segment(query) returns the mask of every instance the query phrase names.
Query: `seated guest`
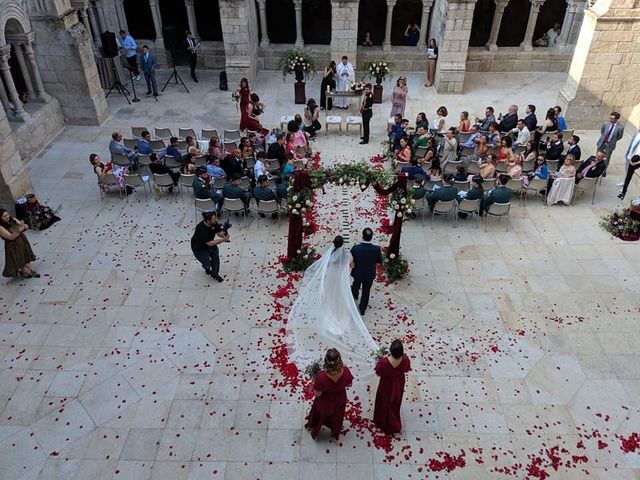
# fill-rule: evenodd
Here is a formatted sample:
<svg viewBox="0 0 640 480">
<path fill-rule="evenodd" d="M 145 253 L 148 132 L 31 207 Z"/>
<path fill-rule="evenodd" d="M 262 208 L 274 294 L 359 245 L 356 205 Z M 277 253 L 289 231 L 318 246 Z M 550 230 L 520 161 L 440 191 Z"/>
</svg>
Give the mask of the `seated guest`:
<svg viewBox="0 0 640 480">
<path fill-rule="evenodd" d="M 578 144 L 581 139 L 576 135 L 572 135 L 567 142 L 569 146 L 566 155 L 572 155 L 576 161 L 580 160 L 581 154 L 581 150 Z"/>
<path fill-rule="evenodd" d="M 295 165 L 294 164 L 295 158 L 293 154 L 294 153 L 288 153 L 287 156 L 287 161 L 285 164 L 280 177 L 284 178 L 288 177 L 292 175 L 295 169 Z"/>
<path fill-rule="evenodd" d="M 499 147 L 501 142 L 501 136 L 498 130 L 498 125 L 496 122 L 492 122 L 488 128 L 489 135 L 488 136 L 488 142 L 489 146 Z"/>
<path fill-rule="evenodd" d="M 396 132 L 397 130 L 398 132 L 401 128 L 402 118 L 402 114 L 398 113 L 396 114 L 395 114 L 393 118 L 393 122 L 390 126 L 388 136 L 389 134 L 389 141 L 393 144 Z"/>
<path fill-rule="evenodd" d="M 276 185 L 276 195 L 279 201 L 287 198 L 288 194 L 288 187 L 289 177 L 282 179 L 279 176 L 274 178 Z"/>
<path fill-rule="evenodd" d="M 256 157 L 256 161 L 254 167 L 254 178 L 258 179 L 260 177 L 265 175 L 268 179 L 270 176 L 267 170 L 267 166 L 266 153 L 261 151 L 257 153 Z"/>
<path fill-rule="evenodd" d="M 466 182 L 468 179 L 467 172 L 466 174 L 466 169 L 463 165 L 459 165 L 456 169 L 456 173 L 454 177 L 454 181 L 459 182 Z"/>
<path fill-rule="evenodd" d="M 319 121 L 320 111 L 316 102 L 312 97 L 307 101 L 307 105 L 304 111 L 303 127 L 305 132 L 309 134 L 312 139 L 318 136 L 316 132 L 322 129 L 322 127 Z"/>
<path fill-rule="evenodd" d="M 462 133 L 465 133 L 470 131 L 471 126 L 469 118 L 469 113 L 466 111 L 462 111 L 460 115 L 460 121 L 457 130 Z"/>
<path fill-rule="evenodd" d="M 458 201 L 463 200 L 461 199 L 474 200 L 483 198 L 484 194 L 483 184 L 484 180 L 481 176 L 475 175 L 470 179 L 470 184 L 471 188 L 465 192 L 459 192 L 458 197 Z"/>
<path fill-rule="evenodd" d="M 220 146 L 220 142 L 219 138 L 215 137 L 211 137 L 209 142 L 208 151 L 208 155 L 219 158 L 222 158 L 222 150 Z"/>
<path fill-rule="evenodd" d="M 491 124 L 496 123 L 496 127 L 497 125 L 496 120 L 494 114 L 494 108 L 488 105 L 485 110 L 485 117 L 481 119 L 476 117 L 475 123 L 479 123 L 481 131 L 488 131 Z"/>
<path fill-rule="evenodd" d="M 285 133 L 281 131 L 276 138 L 276 142 L 269 145 L 267 152 L 267 159 L 277 159 L 279 163 L 281 168 L 285 165 L 286 161 L 286 152 L 284 147 L 285 141 Z"/>
<path fill-rule="evenodd" d="M 525 151 L 523 153 L 524 160 L 525 162 L 534 160 L 538 157 L 535 142 L 534 140 L 530 140 L 526 145 Z"/>
<path fill-rule="evenodd" d="M 498 155 L 498 162 L 503 162 L 507 163 L 513 160 L 512 140 L 511 137 L 507 136 L 502 138 L 500 142 L 500 149 Z"/>
<path fill-rule="evenodd" d="M 576 185 L 583 178 L 598 178 L 605 172 L 606 168 L 606 163 L 604 162 L 605 156 L 605 152 L 599 151 L 594 155 L 596 156 L 591 156 L 580 165 L 580 170 L 576 174 Z"/>
<path fill-rule="evenodd" d="M 560 106 L 555 106 L 554 109 L 559 132 L 562 132 L 568 130 L 568 126 L 565 119 L 564 118 L 561 114 L 562 110 Z"/>
<path fill-rule="evenodd" d="M 573 165 L 574 159 L 572 155 L 567 155 L 564 160 L 563 164 L 560 168 L 558 172 L 552 172 L 547 183 L 547 189 L 549 193 L 547 197 L 547 204 L 552 205 L 560 201 L 567 204 L 570 202 L 571 194 L 575 181 L 576 170 Z M 567 200 L 566 202 L 562 200 L 563 198 Z"/>
<path fill-rule="evenodd" d="M 220 167 L 220 159 L 215 156 L 207 156 L 207 172 L 210 178 L 225 178 L 226 174 L 224 170 Z"/>
<path fill-rule="evenodd" d="M 196 166 L 195 161 L 195 157 L 189 153 L 187 153 L 184 157 L 184 161 L 181 167 L 180 168 L 181 173 L 188 175 L 195 174 Z"/>
<path fill-rule="evenodd" d="M 529 104 L 525 110 L 525 115 L 524 119 L 526 127 L 528 128 L 529 132 L 533 132 L 537 127 L 537 118 L 535 114 L 536 109 L 535 105 Z"/>
<path fill-rule="evenodd" d="M 424 112 L 420 112 L 417 116 L 416 119 L 416 123 L 415 130 L 417 131 L 421 126 L 424 127 L 427 132 L 428 132 L 429 128 L 429 123 Z"/>
<path fill-rule="evenodd" d="M 416 158 L 410 160 L 410 165 L 406 166 L 401 169 L 401 173 L 408 175 L 408 180 L 412 181 L 418 178 L 425 180 L 429 177 L 420 164 L 419 166 Z"/>
<path fill-rule="evenodd" d="M 269 179 L 265 175 L 261 175 L 263 176 L 258 177 L 256 186 L 253 193 L 256 200 L 256 204 L 259 206 L 260 201 L 278 201 L 276 194 L 272 189 L 268 187 Z M 277 213 L 273 213 L 271 218 L 277 218 Z M 264 218 L 264 214 L 260 213 L 259 215 Z"/>
<path fill-rule="evenodd" d="M 479 131 L 479 126 L 475 123 L 470 129 L 471 134 L 466 142 L 461 144 L 461 148 L 474 148 L 480 143 L 480 139 L 485 136 Z"/>
<path fill-rule="evenodd" d="M 506 163 L 506 174 L 512 179 L 520 179 L 522 176 L 522 159 L 521 155 L 515 155 Z"/>
<path fill-rule="evenodd" d="M 408 134 L 407 133 L 407 129 L 409 125 L 409 121 L 406 119 L 402 119 L 400 123 L 400 127 L 395 129 L 395 133 L 394 134 L 392 147 L 395 152 L 400 146 L 400 142 L 402 138 L 406 139 Z"/>
<path fill-rule="evenodd" d="M 245 175 L 246 164 L 241 157 L 241 151 L 236 148 L 226 156 L 223 160 L 221 165 L 226 174 L 226 178 L 241 177 Z"/>
<path fill-rule="evenodd" d="M 294 141 L 295 143 L 295 134 L 292 132 L 290 132 L 286 134 L 285 140 L 285 151 L 288 155 L 290 153 L 295 154 L 296 148 Z"/>
<path fill-rule="evenodd" d="M 414 137 L 412 149 L 414 155 L 418 147 L 426 147 L 430 136 L 427 129 L 423 126 L 418 127 L 416 135 Z"/>
<path fill-rule="evenodd" d="M 486 158 L 486 162 L 479 164 L 480 175 L 483 179 L 487 179 L 494 178 L 497 164 L 497 158 L 493 154 L 489 154 Z"/>
<path fill-rule="evenodd" d="M 240 148 L 241 152 L 241 158 L 245 159 L 247 158 L 251 158 L 255 156 L 255 152 L 248 137 L 243 137 L 241 140 Z"/>
<path fill-rule="evenodd" d="M 426 198 L 430 208 L 432 212 L 434 208 L 437 201 L 450 201 L 456 199 L 458 191 L 452 184 L 453 180 L 453 174 L 444 174 L 442 178 L 442 187 L 435 189 L 431 192 L 428 193 Z"/>
<path fill-rule="evenodd" d="M 512 129 L 512 132 L 517 135 L 514 143 L 513 141 L 513 147 L 522 146 L 526 146 L 530 141 L 530 132 L 527 127 L 523 119 L 518 119 L 516 128 Z"/>
<path fill-rule="evenodd" d="M 526 189 L 532 179 L 537 178 L 543 180 L 547 180 L 549 177 L 549 170 L 546 164 L 546 160 L 543 155 L 539 155 L 536 159 L 535 167 L 533 171 L 528 173 L 527 177 L 523 177 L 523 188 Z"/>
<path fill-rule="evenodd" d="M 412 190 L 412 197 L 415 201 L 416 200 L 423 198 L 427 195 L 427 191 L 424 187 L 424 181 L 421 177 L 416 177 L 414 181 L 414 184 Z"/>
<path fill-rule="evenodd" d="M 437 146 L 436 141 L 434 137 L 429 137 L 427 141 L 427 150 L 424 156 L 418 159 L 419 163 L 423 164 L 424 163 L 428 163 L 433 161 L 437 156 Z"/>
<path fill-rule="evenodd" d="M 301 147 L 306 147 L 308 144 L 307 138 L 303 129 L 298 126 L 294 119 L 293 121 L 288 122 L 287 128 L 288 132 L 293 134 L 293 144 L 294 148 Z"/>
<path fill-rule="evenodd" d="M 125 189 L 125 178 L 124 176 L 127 172 L 127 168 L 114 166 L 111 162 L 104 164 L 101 160 L 98 154 L 92 153 L 89 158 L 91 164 L 94 172 L 97 176 L 99 188 L 104 192 L 109 192 L 109 185 L 104 184 L 105 175 L 109 173 L 114 175 L 118 184 L 121 189 Z M 127 186 L 126 189 L 128 195 L 133 192 L 132 187 Z"/>
<path fill-rule="evenodd" d="M 513 193 L 511 189 L 506 186 L 510 178 L 507 175 L 501 174 L 498 178 L 496 187 L 492 189 L 484 199 L 484 203 L 483 208 L 486 213 L 493 203 L 507 203 L 511 200 Z"/>
<path fill-rule="evenodd" d="M 503 117 L 501 113 L 498 117 L 499 125 L 498 130 L 502 132 L 509 132 L 515 129 L 517 124 L 518 116 L 518 108 L 515 104 L 508 107 L 508 113 L 505 115 Z"/>
<path fill-rule="evenodd" d="M 195 139 L 191 136 L 185 136 L 185 141 L 187 145 L 187 153 L 191 154 L 193 157 L 202 155 L 202 152 L 199 150 L 198 145 Z"/>
<path fill-rule="evenodd" d="M 251 192 L 247 191 L 240 187 L 241 181 L 241 177 L 235 176 L 230 179 L 224 186 L 222 192 L 224 198 L 231 199 L 240 199 L 243 201 L 245 208 L 245 213 L 248 213 L 248 208 L 251 196 Z"/>
<path fill-rule="evenodd" d="M 442 179 L 442 174 L 443 174 L 439 158 L 435 157 L 431 162 L 431 164 L 428 170 L 428 179 L 432 181 L 438 181 Z"/>
<path fill-rule="evenodd" d="M 175 187 L 178 185 L 178 181 L 180 177 L 180 172 L 174 171 L 169 167 L 160 162 L 157 153 L 152 153 L 149 158 L 150 160 L 149 169 L 152 173 L 157 174 L 166 174 L 170 175 L 173 181 Z M 168 191 L 172 191 L 171 187 Z"/>
<path fill-rule="evenodd" d="M 138 153 L 144 155 L 149 155 L 154 153 L 153 149 L 150 143 L 151 139 L 151 134 L 146 130 L 141 133 L 141 137 L 138 141 Z M 159 158 L 163 158 L 164 152 L 159 153 Z"/>
<path fill-rule="evenodd" d="M 480 135 L 479 141 L 474 151 L 474 156 L 479 159 L 483 159 L 487 158 L 489 145 L 488 144 L 488 139 L 485 135 L 481 134 Z"/>
<path fill-rule="evenodd" d="M 398 161 L 405 162 L 410 162 L 412 158 L 412 151 L 407 139 L 408 138 L 404 137 L 400 139 L 399 148 L 395 151 Z"/>
<path fill-rule="evenodd" d="M 193 180 L 192 185 L 195 197 L 199 199 L 212 199 L 219 210 L 223 201 L 223 196 L 214 190 L 210 182 L 206 167 L 198 167 L 196 170 L 196 175 Z"/>
<path fill-rule="evenodd" d="M 138 169 L 138 161 L 136 152 L 124 146 L 123 141 L 123 136 L 118 132 L 114 132 L 112 135 L 112 139 L 109 144 L 109 150 L 112 155 L 115 154 L 126 156 L 130 161 L 134 168 Z"/>
<path fill-rule="evenodd" d="M 564 148 L 562 140 L 562 133 L 554 133 L 551 137 L 549 141 L 546 145 L 546 160 L 560 160 L 561 155 Z"/>
<path fill-rule="evenodd" d="M 432 133 L 437 134 L 444 135 L 448 128 L 447 121 L 448 111 L 445 106 L 439 106 L 436 112 L 436 118 L 432 127 Z"/>
<path fill-rule="evenodd" d="M 295 114 L 294 116 L 294 120 L 299 130 L 303 130 L 304 128 L 304 122 L 302 116 L 299 114 Z"/>
<path fill-rule="evenodd" d="M 549 108 L 547 112 L 545 120 L 541 126 L 535 129 L 534 134 L 534 139 L 537 143 L 538 146 L 541 139 L 544 134 L 548 132 L 558 132 L 557 122 L 555 118 L 555 112 L 553 108 Z"/>
<path fill-rule="evenodd" d="M 178 149 L 178 145 L 179 141 L 178 137 L 170 137 L 170 144 L 167 148 L 165 153 L 167 156 L 171 156 L 178 162 L 183 162 L 184 160 L 183 156 Z"/>
</svg>

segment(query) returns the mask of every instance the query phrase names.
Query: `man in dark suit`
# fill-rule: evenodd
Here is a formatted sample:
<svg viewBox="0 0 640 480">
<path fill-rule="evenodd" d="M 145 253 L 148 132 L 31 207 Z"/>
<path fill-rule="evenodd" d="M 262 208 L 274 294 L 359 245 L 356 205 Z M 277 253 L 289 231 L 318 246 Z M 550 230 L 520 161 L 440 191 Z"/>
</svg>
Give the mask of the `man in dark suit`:
<svg viewBox="0 0 640 480">
<path fill-rule="evenodd" d="M 493 203 L 506 203 L 510 202 L 513 194 L 512 190 L 506 186 L 510 178 L 508 175 L 502 174 L 498 177 L 497 186 L 489 192 L 489 193 L 484 199 L 483 211 L 487 212 Z"/>
<path fill-rule="evenodd" d="M 367 227 L 362 231 L 362 242 L 351 249 L 352 260 L 351 265 L 352 270 L 350 275 L 354 278 L 351 289 L 354 299 L 358 300 L 358 297 L 362 286 L 362 294 L 359 305 L 359 311 L 361 315 L 364 315 L 369 302 L 370 290 L 376 275 L 376 264 L 383 262 L 382 254 L 380 247 L 372 244 L 373 231 Z"/>
<path fill-rule="evenodd" d="M 620 113 L 613 111 L 610 115 L 609 122 L 605 123 L 601 126 L 601 134 L 596 144 L 597 148 L 605 153 L 605 165 L 608 167 L 611 155 L 615 149 L 618 141 L 621 140 L 624 135 L 624 127 L 619 123 Z"/>
<path fill-rule="evenodd" d="M 510 132 L 515 129 L 517 124 L 518 118 L 518 108 L 515 104 L 508 107 L 508 113 L 505 115 L 503 117 L 501 113 L 498 117 L 499 125 L 498 129 L 502 132 Z"/>
<path fill-rule="evenodd" d="M 256 200 L 256 203 L 259 207 L 260 201 L 270 201 L 277 200 L 276 193 L 272 189 L 268 187 L 269 181 L 267 175 L 260 175 L 257 180 L 257 184 L 253 191 L 253 195 Z M 277 218 L 277 213 L 272 214 L 272 218 Z M 258 214 L 262 217 L 264 217 L 263 213 Z"/>
<path fill-rule="evenodd" d="M 370 128 L 370 122 L 372 117 L 373 111 L 373 102 L 372 87 L 370 83 L 367 83 L 364 88 L 364 92 L 360 108 L 361 116 L 362 114 L 363 130 L 363 136 L 360 144 L 366 144 L 369 142 Z"/>
<path fill-rule="evenodd" d="M 187 30 L 185 33 L 185 37 L 184 44 L 187 51 L 188 58 L 190 67 L 190 73 L 192 78 L 194 82 L 199 83 L 195 73 L 197 62 L 197 52 L 200 46 L 199 41 L 192 36 L 191 32 Z"/>
<path fill-rule="evenodd" d="M 606 155 L 604 151 L 599 150 L 595 156 L 590 156 L 585 162 L 581 164 L 580 169 L 576 174 L 575 181 L 576 185 L 583 178 L 595 178 L 599 177 L 604 173 L 606 169 L 605 156 Z"/>
<path fill-rule="evenodd" d="M 525 124 L 529 131 L 533 133 L 537 127 L 537 118 L 535 114 L 536 109 L 535 105 L 529 104 L 525 110 L 526 116 L 525 114 L 524 120 Z"/>
<path fill-rule="evenodd" d="M 569 146 L 565 156 L 562 157 L 563 161 L 566 155 L 573 155 L 576 161 L 580 160 L 581 154 L 581 150 L 578 144 L 581 139 L 576 135 L 572 135 L 567 142 Z"/>
<path fill-rule="evenodd" d="M 286 156 L 286 152 L 284 147 L 285 141 L 285 133 L 281 131 L 276 138 L 276 142 L 269 145 L 267 152 L 267 159 L 277 159 L 279 163 L 281 170 L 287 162 Z"/>
<path fill-rule="evenodd" d="M 222 169 L 225 171 L 227 178 L 231 179 L 235 177 L 241 177 L 245 175 L 245 167 L 246 163 L 241 157 L 241 151 L 238 149 L 234 149 L 231 153 L 224 158 L 221 165 Z"/>
<path fill-rule="evenodd" d="M 224 198 L 231 199 L 240 199 L 243 201 L 245 208 L 245 212 L 248 213 L 248 208 L 251 196 L 251 192 L 247 191 L 240 187 L 241 181 L 241 177 L 235 176 L 230 179 L 223 187 L 222 191 Z"/>
<path fill-rule="evenodd" d="M 402 167 L 401 173 L 407 174 L 409 180 L 411 181 L 418 178 L 425 180 L 429 177 L 422 167 L 422 166 L 418 164 L 417 158 L 411 158 L 409 166 Z"/>
<path fill-rule="evenodd" d="M 208 173 L 206 167 L 197 167 L 196 174 L 192 183 L 192 188 L 193 188 L 195 197 L 199 199 L 212 199 L 217 206 L 218 210 L 221 208 L 223 201 L 223 196 L 219 193 L 215 191 L 210 183 Z"/>
<path fill-rule="evenodd" d="M 143 51 L 141 57 L 141 69 L 145 78 L 147 86 L 147 90 L 146 95 L 148 96 L 153 93 L 154 98 L 158 96 L 158 94 L 155 73 L 156 64 L 156 60 L 154 55 L 149 51 L 149 47 L 147 45 L 143 45 Z"/>
<path fill-rule="evenodd" d="M 453 179 L 453 175 L 448 173 L 443 175 L 442 182 L 442 187 L 434 190 L 428 194 L 426 198 L 431 211 L 433 210 L 438 200 L 445 201 L 449 201 L 453 200 L 457 198 L 458 190 L 452 185 Z"/>
<path fill-rule="evenodd" d="M 560 160 L 561 155 L 564 148 L 562 140 L 562 133 L 554 133 L 549 141 L 546 146 L 546 154 L 545 156 L 546 160 Z"/>
</svg>

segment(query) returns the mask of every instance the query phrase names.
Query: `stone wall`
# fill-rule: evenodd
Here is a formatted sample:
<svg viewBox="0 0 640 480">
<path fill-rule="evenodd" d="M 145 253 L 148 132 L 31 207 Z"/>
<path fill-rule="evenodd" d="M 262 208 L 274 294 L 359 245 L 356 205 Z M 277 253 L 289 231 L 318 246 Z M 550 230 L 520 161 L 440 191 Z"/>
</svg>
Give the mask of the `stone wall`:
<svg viewBox="0 0 640 480">
<path fill-rule="evenodd" d="M 21 157 L 26 164 L 60 132 L 64 128 L 65 122 L 62 110 L 59 103 L 56 99 L 52 99 L 45 103 L 26 103 L 25 108 L 30 116 L 27 122 L 13 122 L 11 123 L 17 147 Z"/>
<path fill-rule="evenodd" d="M 347 55 L 351 64 L 356 65 L 359 61 L 357 57 L 358 53 L 358 18 L 359 0 L 331 0 L 332 12 L 331 11 L 332 34 L 330 48 L 330 58 L 335 59 L 340 59 L 343 55 Z"/>
<path fill-rule="evenodd" d="M 26 193 L 33 192 L 33 186 L 16 145 L 16 138 L 13 133 L 10 122 L 8 120 L 3 108 L 0 109 L 0 206 L 7 209 L 11 208 L 14 200 L 20 197 Z"/>
<path fill-rule="evenodd" d="M 70 10 L 61 17 L 38 17 L 31 20 L 35 35 L 37 59 L 46 92 L 56 97 L 60 103 L 66 122 L 79 125 L 99 125 L 108 117 L 108 106 L 100 82 L 89 35 L 83 24 L 79 22 L 75 11 Z"/>
<path fill-rule="evenodd" d="M 637 77 L 640 72 L 640 54 L 637 49 L 640 44 L 640 17 L 638 9 L 632 0 L 599 0 L 586 10 L 566 83 L 560 93 L 558 103 L 565 109 L 568 122 L 582 129 L 598 129 L 607 118 L 610 112 L 615 110 L 621 113 L 623 123 L 628 122 L 637 128 L 640 124 L 640 90 Z"/>
<path fill-rule="evenodd" d="M 501 47 L 493 52 L 481 47 L 469 47 L 466 63 L 466 70 L 471 72 L 564 72 L 568 70 L 573 52 L 546 48 L 536 48 L 532 51 L 525 51 L 517 47 Z"/>
<path fill-rule="evenodd" d="M 225 68 L 230 85 L 238 84 L 241 78 L 246 77 L 251 83 L 256 78 L 258 67 L 257 56 L 258 48 L 257 15 L 254 0 L 219 0 L 221 22 L 223 34 L 226 58 Z"/>
<path fill-rule="evenodd" d="M 393 69 L 395 73 L 400 74 L 408 72 L 425 72 L 426 68 L 426 56 L 425 52 L 417 50 L 417 47 L 399 46 L 392 47 L 392 51 L 383 51 L 382 47 L 378 46 L 372 47 L 359 47 L 358 52 L 358 59 L 360 67 L 368 61 L 380 60 L 389 62 L 393 64 Z"/>
<path fill-rule="evenodd" d="M 278 65 L 281 54 L 288 49 L 294 48 L 294 44 L 275 44 L 271 43 L 267 48 L 260 48 L 257 60 L 259 70 L 279 70 Z M 314 60 L 316 69 L 319 74 L 322 74 L 324 67 L 328 64 L 331 59 L 338 61 L 339 57 L 331 58 L 330 49 L 329 45 L 304 45 L 304 51 L 310 54 Z"/>
</svg>

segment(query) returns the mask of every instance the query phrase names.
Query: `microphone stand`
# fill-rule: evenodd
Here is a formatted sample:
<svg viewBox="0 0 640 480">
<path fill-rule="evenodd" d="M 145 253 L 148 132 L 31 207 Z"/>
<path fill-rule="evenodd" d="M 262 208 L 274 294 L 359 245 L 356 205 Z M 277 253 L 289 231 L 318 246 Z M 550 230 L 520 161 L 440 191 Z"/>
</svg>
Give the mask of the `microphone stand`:
<svg viewBox="0 0 640 480">
<path fill-rule="evenodd" d="M 133 97 L 130 102 L 137 103 L 141 101 L 141 99 L 137 97 L 136 92 L 135 85 L 133 77 L 132 69 L 130 67 L 126 66 L 124 67 L 129 71 L 131 84 L 132 86 L 132 91 Z"/>
</svg>

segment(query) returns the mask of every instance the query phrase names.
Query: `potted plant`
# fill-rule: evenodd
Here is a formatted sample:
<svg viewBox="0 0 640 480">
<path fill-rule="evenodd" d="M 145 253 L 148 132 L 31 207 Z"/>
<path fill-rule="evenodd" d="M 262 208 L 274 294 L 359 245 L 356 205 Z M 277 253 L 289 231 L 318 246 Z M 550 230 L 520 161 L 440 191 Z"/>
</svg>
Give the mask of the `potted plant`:
<svg viewBox="0 0 640 480">
<path fill-rule="evenodd" d="M 376 83 L 373 89 L 373 99 L 374 103 L 382 103 L 382 98 L 383 88 L 381 84 L 387 77 L 391 79 L 391 71 L 392 65 L 389 63 L 381 61 L 371 61 L 364 64 L 365 78 L 374 79 Z"/>
<path fill-rule="evenodd" d="M 279 62 L 279 68 L 283 74 L 283 80 L 289 74 L 294 74 L 296 81 L 294 85 L 295 99 L 295 104 L 302 104 L 306 103 L 305 86 L 304 80 L 309 78 L 310 75 L 315 74 L 315 66 L 314 59 L 305 51 L 298 49 L 288 49 L 281 54 Z"/>
</svg>

